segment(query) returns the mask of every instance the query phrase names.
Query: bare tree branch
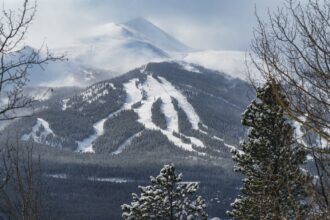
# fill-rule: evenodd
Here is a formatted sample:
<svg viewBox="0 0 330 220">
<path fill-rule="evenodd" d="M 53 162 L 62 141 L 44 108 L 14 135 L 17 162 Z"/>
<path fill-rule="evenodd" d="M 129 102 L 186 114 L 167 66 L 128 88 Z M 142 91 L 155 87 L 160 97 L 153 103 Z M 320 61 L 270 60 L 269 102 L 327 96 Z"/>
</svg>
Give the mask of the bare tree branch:
<svg viewBox="0 0 330 220">
<path fill-rule="evenodd" d="M 323 213 L 322 217 L 330 218 L 330 103 L 330 2 L 323 0 L 309 0 L 305 5 L 296 0 L 286 0 L 284 5 L 273 12 L 268 12 L 268 19 L 265 23 L 257 16 L 258 25 L 254 32 L 254 39 L 251 45 L 252 52 L 250 56 L 255 67 L 264 79 L 273 81 L 274 84 L 281 85 L 281 90 L 284 91 L 287 98 L 291 104 L 289 105 L 277 95 L 278 102 L 285 110 L 288 116 L 302 125 L 306 133 L 303 138 L 313 137 L 311 141 L 305 142 L 306 148 L 310 150 L 315 166 L 317 180 L 314 185 L 317 203 L 314 208 L 319 210 L 317 214 Z"/>
<path fill-rule="evenodd" d="M 33 97 L 27 97 L 24 93 L 23 89 L 27 84 L 29 80 L 29 73 L 34 66 L 38 66 L 42 67 L 43 64 L 46 64 L 50 61 L 61 60 L 65 58 L 62 56 L 56 56 L 49 52 L 48 48 L 43 45 L 37 50 L 24 46 L 24 40 L 29 27 L 35 16 L 37 6 L 35 2 L 31 2 L 31 0 L 23 0 L 23 4 L 21 9 L 15 11 L 3 8 L 0 20 L 0 121 L 20 117 L 23 115 L 17 115 L 17 110 L 31 107 L 33 102 Z"/>
</svg>

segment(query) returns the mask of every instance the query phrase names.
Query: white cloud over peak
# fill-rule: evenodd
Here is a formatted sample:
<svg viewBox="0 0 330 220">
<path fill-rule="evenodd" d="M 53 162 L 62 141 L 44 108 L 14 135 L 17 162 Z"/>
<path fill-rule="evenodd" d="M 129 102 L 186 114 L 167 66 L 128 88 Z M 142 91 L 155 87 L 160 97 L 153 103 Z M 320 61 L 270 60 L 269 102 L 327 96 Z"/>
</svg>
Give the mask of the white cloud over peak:
<svg viewBox="0 0 330 220">
<path fill-rule="evenodd" d="M 210 0 L 168 0 L 166 1 L 160 0 L 50 0 L 38 0 L 38 11 L 27 37 L 27 42 L 34 46 L 38 46 L 45 40 L 50 47 L 62 47 L 70 44 L 90 31 L 90 28 L 102 24 L 112 22 L 123 22 L 139 16 L 145 17 L 159 26 L 167 32 L 173 35 L 184 43 L 194 48 L 207 49 L 244 50 L 248 48 L 252 34 L 252 28 L 256 22 L 254 15 L 254 6 L 263 17 L 268 7 L 273 8 L 277 5 L 281 4 L 282 0 Z M 19 6 L 23 0 L 3 0 L 7 8 Z"/>
</svg>

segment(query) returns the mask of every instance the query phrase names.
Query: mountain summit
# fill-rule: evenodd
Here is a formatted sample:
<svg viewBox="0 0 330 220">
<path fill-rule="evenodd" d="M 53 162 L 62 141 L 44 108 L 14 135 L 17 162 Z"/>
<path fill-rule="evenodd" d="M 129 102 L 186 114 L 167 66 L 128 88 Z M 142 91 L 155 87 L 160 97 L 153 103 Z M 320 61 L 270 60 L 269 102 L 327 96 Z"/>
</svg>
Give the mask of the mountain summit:
<svg viewBox="0 0 330 220">
<path fill-rule="evenodd" d="M 188 47 L 176 39 L 165 32 L 155 25 L 149 21 L 142 17 L 138 17 L 127 22 L 120 24 L 122 25 L 128 29 L 143 36 L 155 45 L 159 47 L 163 50 L 165 50 L 169 52 L 185 52 L 189 51 L 189 47 Z"/>
<path fill-rule="evenodd" d="M 109 23 L 97 26 L 91 30 L 89 35 L 80 40 L 78 45 L 68 49 L 72 59 L 91 66 L 111 70 L 115 72 L 122 73 L 150 62 L 163 61 L 171 58 L 173 54 L 188 52 L 189 48 L 150 22 L 143 18 L 137 18 L 124 23 Z"/>
</svg>

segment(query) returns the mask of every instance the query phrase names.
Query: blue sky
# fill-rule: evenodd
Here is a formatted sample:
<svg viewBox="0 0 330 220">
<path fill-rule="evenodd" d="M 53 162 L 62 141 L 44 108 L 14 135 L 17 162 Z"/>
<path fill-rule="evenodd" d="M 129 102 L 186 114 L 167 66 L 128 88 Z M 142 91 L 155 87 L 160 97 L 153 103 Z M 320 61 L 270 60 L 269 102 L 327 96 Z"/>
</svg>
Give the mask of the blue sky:
<svg viewBox="0 0 330 220">
<path fill-rule="evenodd" d="M 110 22 L 123 22 L 136 17 L 143 17 L 149 20 L 190 47 L 201 49 L 247 50 L 252 36 L 252 29 L 256 23 L 254 12 L 255 5 L 260 15 L 264 16 L 268 8 L 275 9 L 277 5 L 281 5 L 282 0 L 38 0 L 38 12 L 34 22 L 30 30 L 27 40 L 29 44 L 36 46 L 45 40 L 50 47 L 62 47 L 68 45 L 78 38 L 83 37 L 93 26 Z M 21 0 L 5 0 L 5 7 L 14 7 L 23 1 Z"/>
</svg>

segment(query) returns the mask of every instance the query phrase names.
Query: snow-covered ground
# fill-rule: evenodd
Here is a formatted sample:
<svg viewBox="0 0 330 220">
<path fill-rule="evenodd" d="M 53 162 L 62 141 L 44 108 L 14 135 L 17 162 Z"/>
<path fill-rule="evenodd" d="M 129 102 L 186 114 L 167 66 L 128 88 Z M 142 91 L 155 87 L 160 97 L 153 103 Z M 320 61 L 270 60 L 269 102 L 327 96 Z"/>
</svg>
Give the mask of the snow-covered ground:
<svg viewBox="0 0 330 220">
<path fill-rule="evenodd" d="M 198 124 L 200 121 L 198 115 L 182 93 L 178 90 L 169 82 L 165 78 L 159 77 L 158 80 L 149 74 L 145 82 L 141 86 L 140 84 L 140 89 L 144 91 L 146 95 L 146 99 L 141 101 L 142 105 L 137 109 L 135 111 L 139 117 L 138 121 L 142 124 L 148 129 L 161 131 L 168 139 L 176 145 L 186 150 L 190 151 L 194 151 L 192 144 L 185 143 L 179 138 L 173 135 L 173 132 L 179 133 L 178 114 L 172 102 L 171 97 L 175 98 L 178 102 L 179 107 L 183 109 L 187 116 L 194 129 L 198 129 Z M 167 125 L 167 129 L 162 129 L 156 125 L 152 121 L 152 106 L 159 97 L 162 101 L 161 109 L 166 117 Z M 201 141 L 196 138 L 191 138 L 191 141 L 196 145 L 200 147 L 205 147 L 202 141 Z"/>
<path fill-rule="evenodd" d="M 107 120 L 112 118 L 116 116 L 117 114 L 126 109 L 131 109 L 132 105 L 141 100 L 142 99 L 142 95 L 141 91 L 137 88 L 137 84 L 138 80 L 137 79 L 133 79 L 123 85 L 124 88 L 127 93 L 127 95 L 125 103 L 122 108 L 108 115 L 107 117 L 100 120 L 93 125 L 94 130 L 94 134 L 93 134 L 81 141 L 77 141 L 78 145 L 77 153 L 78 152 L 89 153 L 93 153 L 95 152 L 93 148 L 93 142 L 100 136 L 104 134 L 104 125 Z M 118 150 L 113 153 L 115 154 L 119 154 L 126 146 L 131 141 L 127 140 L 127 144 L 126 142 L 121 146 L 119 146 Z M 94 91 L 90 91 L 88 92 L 83 94 L 83 96 L 87 101 L 87 97 L 91 97 L 91 95 L 96 93 Z M 110 86 L 114 88 L 114 84 L 109 84 L 113 86 Z"/>
<path fill-rule="evenodd" d="M 127 94 L 125 103 L 123 108 L 126 109 L 131 109 L 134 104 L 142 100 L 142 91 L 140 87 L 139 89 L 139 80 L 137 79 L 132 79 L 123 85 L 124 89 L 126 93 Z"/>
<path fill-rule="evenodd" d="M 199 73 L 200 73 L 202 72 L 193 65 L 193 64 L 182 61 L 177 61 L 181 66 L 184 70 L 186 70 L 190 72 Z"/>
<path fill-rule="evenodd" d="M 100 136 L 104 134 L 104 125 L 107 120 L 112 118 L 116 116 L 122 109 L 120 109 L 108 115 L 108 117 L 102 119 L 97 122 L 93 125 L 94 131 L 94 133 L 88 137 L 81 141 L 75 141 L 78 143 L 78 147 L 77 152 L 88 153 L 93 153 L 95 152 L 93 148 L 93 142 Z"/>
<path fill-rule="evenodd" d="M 82 97 L 83 101 L 90 103 L 94 102 L 98 100 L 102 97 L 109 94 L 109 90 L 107 88 L 109 87 L 113 89 L 114 89 L 114 85 L 111 83 L 103 83 L 101 84 L 97 84 L 92 86 L 82 93 L 79 95 Z"/>
<path fill-rule="evenodd" d="M 65 111 L 68 107 L 68 105 L 67 104 L 70 99 L 68 98 L 64 99 L 62 101 L 62 110 Z"/>
<path fill-rule="evenodd" d="M 105 119 L 102 119 L 93 125 L 93 126 L 95 133 L 92 135 L 81 141 L 77 141 L 78 145 L 78 149 L 77 150 L 78 152 L 89 153 L 93 153 L 95 152 L 93 148 L 93 142 L 100 136 L 104 134 L 104 124 L 107 119 L 108 118 L 103 118 Z"/>
<path fill-rule="evenodd" d="M 81 141 L 77 141 L 78 145 L 78 152 L 88 152 L 93 153 L 93 142 L 100 136 L 104 134 L 104 125 L 105 121 L 113 117 L 123 110 L 133 109 L 139 116 L 138 122 L 144 125 L 146 129 L 157 130 L 161 131 L 168 139 L 176 145 L 186 150 L 194 151 L 192 144 L 193 145 L 200 147 L 205 147 L 202 141 L 194 137 L 190 137 L 180 134 L 183 136 L 191 140 L 191 144 L 185 143 L 178 137 L 172 134 L 174 132 L 179 133 L 179 129 L 178 114 L 172 102 L 172 97 L 176 99 L 180 108 L 185 112 L 194 129 L 199 130 L 198 125 L 201 121 L 194 109 L 183 94 L 164 78 L 159 77 L 158 80 L 150 75 L 147 75 L 147 79 L 142 85 L 138 79 L 133 79 L 124 84 L 123 87 L 127 95 L 126 97 L 126 101 L 122 108 L 111 114 L 106 118 L 102 119 L 93 125 L 95 133 Z M 161 111 L 166 115 L 167 129 L 162 129 L 152 122 L 152 106 L 159 97 L 162 101 Z M 128 139 L 117 148 L 118 149 L 112 153 L 115 155 L 119 154 L 131 143 L 133 139 L 139 136 L 142 132 L 139 132 Z M 141 102 L 141 106 L 134 110 L 131 106 L 138 102 Z M 84 94 L 84 98 L 90 97 L 95 93 L 90 91 Z M 147 96 L 143 100 L 143 92 Z"/>
<path fill-rule="evenodd" d="M 76 141 L 78 145 L 77 152 L 90 153 L 95 153 L 93 146 L 94 141 L 101 136 L 104 135 L 104 125 L 107 120 L 114 117 L 123 110 L 134 110 L 138 115 L 138 121 L 147 129 L 154 130 L 158 130 L 162 133 L 173 143 L 177 146 L 189 151 L 196 151 L 193 146 L 201 147 L 201 148 L 205 147 L 204 143 L 198 138 L 185 135 L 179 132 L 179 123 L 178 114 L 172 102 L 172 98 L 176 99 L 178 105 L 185 113 L 193 128 L 207 135 L 209 134 L 198 127 L 203 124 L 194 108 L 188 101 L 186 97 L 168 81 L 162 77 L 156 77 L 152 76 L 152 73 L 145 72 L 147 80 L 142 83 L 136 78 L 128 81 L 122 85 L 127 95 L 125 103 L 120 109 L 108 115 L 107 117 L 100 120 L 93 125 L 94 133 L 87 137 L 81 141 Z M 38 143 L 47 144 L 53 146 L 55 145 L 46 140 L 47 135 L 57 136 L 50 127 L 48 122 L 38 117 L 36 124 L 32 127 L 32 131 L 28 134 L 23 135 L 21 139 L 26 141 L 31 139 Z M 163 101 L 160 109 L 165 116 L 167 124 L 166 129 L 162 129 L 152 122 L 152 106 L 159 98 Z M 131 144 L 132 140 L 140 136 L 142 132 L 138 132 L 130 137 L 118 146 L 118 148 L 111 154 L 116 155 L 122 153 L 125 148 Z M 90 98 L 100 97 L 93 91 L 89 90 L 84 92 L 82 95 L 86 102 Z M 69 107 L 68 104 L 69 99 L 62 99 L 62 110 L 65 110 Z M 214 136 L 213 138 L 223 142 L 228 147 L 232 149 L 236 149 L 235 147 L 225 143 L 223 139 Z M 103 94 L 106 88 L 104 87 L 98 87 L 97 91 Z M 137 108 L 131 107 L 138 102 L 142 104 Z M 182 138 L 190 140 L 190 143 L 184 142 Z M 113 83 L 110 87 L 114 88 Z"/>
<path fill-rule="evenodd" d="M 185 112 L 188 118 L 188 119 L 192 125 L 193 129 L 198 130 L 199 128 L 198 124 L 202 122 L 201 121 L 198 115 L 191 104 L 188 101 L 186 97 L 169 82 L 164 78 L 160 77 L 159 78 L 161 81 L 160 87 L 163 88 L 163 95 L 165 95 L 167 97 L 171 97 L 175 98 L 178 102 L 179 107 Z"/>
<path fill-rule="evenodd" d="M 105 178 L 93 177 L 89 177 L 88 180 L 96 182 L 101 182 L 116 183 L 125 183 L 132 182 L 132 180 L 121 178 Z"/>
<path fill-rule="evenodd" d="M 39 118 L 37 118 L 37 123 L 32 127 L 32 131 L 28 134 L 24 134 L 21 138 L 23 141 L 27 141 L 31 139 L 35 141 L 33 142 L 47 144 L 53 146 L 53 143 L 49 143 L 46 139 L 48 135 L 56 136 L 52 129 L 50 127 L 48 122 L 43 119 Z"/>
<path fill-rule="evenodd" d="M 99 177 L 88 177 L 87 180 L 95 182 L 100 182 L 117 183 L 126 183 L 134 181 L 129 179 L 124 178 L 114 177 L 107 177 L 103 178 Z M 50 178 L 57 179 L 62 179 L 64 180 L 69 178 L 70 177 L 66 174 L 64 173 L 60 173 L 58 174 L 46 174 L 45 176 Z"/>
<path fill-rule="evenodd" d="M 179 132 L 179 120 L 178 113 L 172 101 L 176 100 L 179 108 L 186 114 L 188 120 L 191 124 L 193 129 L 197 130 L 206 135 L 209 134 L 205 131 L 200 129 L 200 125 L 204 125 L 194 108 L 180 90 L 179 90 L 163 77 L 157 76 L 153 76 L 151 72 L 146 72 L 144 67 L 139 70 L 146 75 L 146 79 L 143 83 L 137 78 L 132 79 L 123 84 L 123 88 L 126 93 L 126 101 L 120 109 L 111 113 L 106 117 L 98 121 L 93 125 L 94 133 L 82 140 L 76 142 L 78 145 L 77 152 L 90 153 L 94 153 L 93 144 L 100 136 L 104 135 L 104 125 L 107 120 L 114 117 L 123 110 L 132 110 L 138 114 L 138 122 L 142 124 L 147 129 L 159 131 L 167 137 L 169 141 L 187 151 L 196 151 L 193 146 L 204 148 L 204 142 L 197 138 L 185 135 Z M 113 83 L 108 82 L 103 84 L 97 84 L 90 87 L 80 95 L 85 102 L 92 103 L 116 89 Z M 42 143 L 47 143 L 45 139 L 49 134 L 56 136 L 49 126 L 48 122 L 38 117 L 37 123 L 32 129 L 31 133 L 22 136 L 22 140 L 29 140 L 31 137 L 35 142 Z M 165 115 L 167 125 L 165 129 L 158 127 L 152 120 L 152 106 L 158 99 L 162 100 L 160 111 Z M 131 144 L 132 140 L 140 136 L 142 132 L 139 132 L 126 139 L 112 154 L 115 155 L 122 153 L 125 148 Z M 65 110 L 71 106 L 68 106 L 69 99 L 62 99 L 62 110 Z M 217 138 L 219 140 L 224 142 L 226 146 L 232 149 L 236 149 L 235 147 L 225 143 L 223 139 Z M 142 104 L 138 107 L 131 107 L 138 102 Z M 189 139 L 190 143 L 182 140 Z M 191 68 L 186 66 L 183 68 Z M 203 126 L 207 129 L 206 125 Z"/>
<path fill-rule="evenodd" d="M 68 178 L 67 174 L 46 174 L 46 176 L 51 178 L 58 179 L 67 179 Z"/>
<path fill-rule="evenodd" d="M 122 85 L 127 95 L 125 103 L 122 108 L 111 114 L 107 117 L 99 121 L 93 125 L 95 132 L 93 134 L 82 141 L 78 141 L 78 152 L 94 152 L 93 147 L 93 142 L 100 136 L 104 134 L 104 125 L 105 121 L 112 118 L 122 111 L 125 110 L 134 110 L 138 115 L 138 122 L 142 124 L 147 129 L 154 130 L 158 130 L 164 134 L 167 138 L 177 146 L 189 151 L 196 151 L 193 146 L 204 148 L 205 146 L 201 140 L 195 137 L 186 136 L 179 132 L 179 121 L 178 114 L 172 101 L 172 98 L 176 99 L 179 107 L 184 111 L 193 129 L 197 130 L 207 135 L 209 134 L 198 127 L 203 124 L 197 113 L 193 107 L 188 101 L 186 97 L 168 81 L 162 77 L 155 78 L 152 74 L 144 71 L 146 69 L 141 69 L 141 72 L 147 74 L 145 82 L 141 83 L 137 78 L 132 79 Z M 158 99 L 162 99 L 161 112 L 165 115 L 167 124 L 166 129 L 163 129 L 152 122 L 152 106 Z M 123 142 L 112 154 L 117 155 L 121 153 L 126 147 L 130 145 L 133 139 L 140 136 L 141 132 L 138 132 Z M 236 147 L 225 143 L 223 139 L 214 136 L 213 138 L 223 142 L 229 149 L 236 149 Z M 178 134 L 184 138 L 189 138 L 191 143 L 186 143 L 174 133 Z M 85 94 L 85 99 L 95 93 L 91 91 Z M 136 108 L 132 108 L 132 106 L 140 101 L 140 106 Z"/>
<path fill-rule="evenodd" d="M 219 141 L 223 142 L 226 147 L 227 147 L 231 150 L 235 150 L 236 152 L 236 150 L 241 154 L 243 154 L 243 151 L 239 150 L 236 146 L 228 144 L 227 144 L 223 138 L 220 138 L 216 136 L 213 136 L 212 138 Z"/>
<path fill-rule="evenodd" d="M 139 132 L 135 134 L 129 138 L 122 144 L 119 146 L 117 150 L 112 153 L 113 155 L 117 155 L 121 153 L 122 153 L 122 152 L 126 147 L 130 145 L 133 139 L 135 139 L 135 138 L 140 136 L 142 132 Z"/>
</svg>

